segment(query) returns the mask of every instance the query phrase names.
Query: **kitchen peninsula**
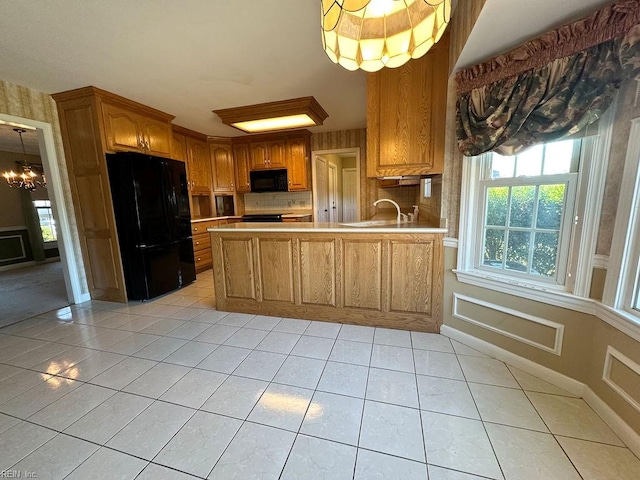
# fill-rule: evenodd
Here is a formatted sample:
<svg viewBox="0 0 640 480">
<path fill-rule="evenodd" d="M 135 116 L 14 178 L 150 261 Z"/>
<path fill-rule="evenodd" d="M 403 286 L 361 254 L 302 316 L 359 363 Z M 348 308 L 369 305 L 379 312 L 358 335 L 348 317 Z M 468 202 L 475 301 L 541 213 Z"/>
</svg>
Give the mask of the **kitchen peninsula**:
<svg viewBox="0 0 640 480">
<path fill-rule="evenodd" d="M 361 222 L 356 224 L 312 223 L 279 224 L 269 223 L 239 223 L 209 228 L 210 233 L 217 309 L 225 311 L 310 319 L 438 333 L 442 318 L 443 240 L 446 229 L 432 228 L 422 223 Z"/>
</svg>

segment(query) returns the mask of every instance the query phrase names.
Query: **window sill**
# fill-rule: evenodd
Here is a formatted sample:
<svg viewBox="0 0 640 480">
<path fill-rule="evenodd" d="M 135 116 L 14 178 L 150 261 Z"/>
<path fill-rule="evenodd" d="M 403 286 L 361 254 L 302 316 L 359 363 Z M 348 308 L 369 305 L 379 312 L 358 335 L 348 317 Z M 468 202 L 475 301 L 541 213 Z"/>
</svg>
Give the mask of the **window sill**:
<svg viewBox="0 0 640 480">
<path fill-rule="evenodd" d="M 638 341 L 640 341 L 640 318 L 626 311 L 611 307 L 596 300 L 577 296 L 567 292 L 531 285 L 527 285 L 515 280 L 498 278 L 471 271 L 462 271 L 453 269 L 459 282 L 476 286 L 518 297 L 536 301 L 571 310 L 596 316 L 601 320 Z"/>
<path fill-rule="evenodd" d="M 568 309 L 585 313 L 594 314 L 594 301 L 591 299 L 580 297 L 566 291 L 561 290 L 557 287 L 526 283 L 521 280 L 510 278 L 499 277 L 475 271 L 463 271 L 454 269 L 453 271 L 456 275 L 459 282 L 493 290 L 507 294 L 524 298 Z"/>
</svg>

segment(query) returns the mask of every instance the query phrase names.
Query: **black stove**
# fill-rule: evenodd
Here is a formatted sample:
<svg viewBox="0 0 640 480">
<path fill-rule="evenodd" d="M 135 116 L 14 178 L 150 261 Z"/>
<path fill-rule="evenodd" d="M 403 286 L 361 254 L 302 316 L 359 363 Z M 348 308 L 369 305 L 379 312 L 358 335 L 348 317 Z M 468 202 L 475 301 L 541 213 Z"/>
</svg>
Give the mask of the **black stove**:
<svg viewBox="0 0 640 480">
<path fill-rule="evenodd" d="M 282 214 L 250 214 L 242 216 L 242 222 L 283 222 Z"/>
</svg>

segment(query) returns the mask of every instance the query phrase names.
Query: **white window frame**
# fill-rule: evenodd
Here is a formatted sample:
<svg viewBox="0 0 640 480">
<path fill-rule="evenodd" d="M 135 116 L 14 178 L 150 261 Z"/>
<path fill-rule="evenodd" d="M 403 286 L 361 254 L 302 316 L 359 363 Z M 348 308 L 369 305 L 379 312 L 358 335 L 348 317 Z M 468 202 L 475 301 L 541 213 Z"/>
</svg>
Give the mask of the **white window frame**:
<svg viewBox="0 0 640 480">
<path fill-rule="evenodd" d="M 459 235 L 457 267 L 454 271 L 458 281 L 541 302 L 587 313 L 593 313 L 593 303 L 589 298 L 595 251 L 611 143 L 615 101 L 599 121 L 598 135 L 584 138 L 576 187 L 575 204 L 572 212 L 565 212 L 565 219 L 574 219 L 567 254 L 567 275 L 563 285 L 554 283 L 535 281 L 528 275 L 523 278 L 510 274 L 505 275 L 500 271 L 491 272 L 477 267 L 478 243 L 482 243 L 482 231 L 478 226 L 482 220 L 477 220 L 484 208 L 484 204 L 477 205 L 480 197 L 482 165 L 478 157 L 464 157 L 461 190 Z"/>
<path fill-rule="evenodd" d="M 39 210 L 44 209 L 49 210 L 49 214 L 50 218 L 53 223 L 53 232 L 55 233 L 56 239 L 51 241 L 44 241 L 44 249 L 52 249 L 57 247 L 58 230 L 53 212 L 53 207 L 51 201 L 47 199 L 43 200 L 34 200 L 33 202 L 38 218 L 40 222 L 40 215 Z M 48 205 L 44 206 L 37 206 L 35 202 L 48 202 Z M 39 226 L 42 230 L 42 224 L 39 223 Z"/>
<path fill-rule="evenodd" d="M 475 269 L 521 279 L 537 285 L 549 286 L 557 284 L 565 285 L 566 269 L 568 264 L 569 248 L 564 246 L 569 244 L 571 233 L 571 222 L 573 218 L 578 172 L 571 173 L 525 177 L 511 177 L 491 179 L 488 174 L 492 163 L 491 153 L 480 156 L 480 174 L 477 203 L 478 207 L 477 223 L 476 228 L 478 241 L 476 250 L 474 254 L 475 259 L 474 264 Z M 530 274 L 509 270 L 501 270 L 484 265 L 484 234 L 487 203 L 487 189 L 493 187 L 534 186 L 565 183 L 566 187 L 565 192 L 565 201 L 559 234 L 558 256 L 557 263 L 558 268 L 555 278 L 543 277 L 537 277 Z M 572 160 L 572 166 L 576 163 Z M 505 251 L 508 245 L 504 245 Z M 507 230 L 511 229 L 506 225 Z"/>
<path fill-rule="evenodd" d="M 603 298 L 603 303 L 614 310 L 614 313 L 640 327 L 640 311 L 632 307 L 637 300 L 640 292 L 640 224 L 640 118 L 631 120 L 631 128 L 618 204 L 610 257 L 610 267 L 607 276 Z"/>
</svg>

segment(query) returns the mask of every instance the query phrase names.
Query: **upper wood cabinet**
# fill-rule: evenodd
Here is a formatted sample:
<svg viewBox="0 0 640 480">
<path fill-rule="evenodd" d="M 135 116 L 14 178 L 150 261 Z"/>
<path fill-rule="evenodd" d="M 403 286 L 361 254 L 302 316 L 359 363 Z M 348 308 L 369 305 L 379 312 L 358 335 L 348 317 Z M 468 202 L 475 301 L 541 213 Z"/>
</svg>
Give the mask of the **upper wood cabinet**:
<svg viewBox="0 0 640 480">
<path fill-rule="evenodd" d="M 204 139 L 199 139 L 187 136 L 186 140 L 187 146 L 187 155 L 189 170 L 189 179 L 191 183 L 191 192 L 198 193 L 210 194 L 212 182 L 210 160 L 209 151 L 207 143 Z"/>
<path fill-rule="evenodd" d="M 186 135 L 178 132 L 174 130 L 172 134 L 172 152 L 171 156 L 172 158 L 183 162 L 187 162 L 187 152 Z"/>
<path fill-rule="evenodd" d="M 297 131 L 255 135 L 239 137 L 232 139 L 235 167 L 236 193 L 250 193 L 250 170 L 279 169 L 286 168 L 288 172 L 288 183 L 289 191 L 302 191 L 309 190 L 310 143 L 311 133 L 307 130 L 297 130 Z"/>
<path fill-rule="evenodd" d="M 250 157 L 249 144 L 243 143 L 245 144 L 237 144 L 233 145 L 233 158 L 235 166 L 235 180 L 236 178 L 235 188 L 237 193 L 247 193 L 251 191 L 250 184 L 250 164 L 251 162 Z"/>
<path fill-rule="evenodd" d="M 217 193 L 233 193 L 235 190 L 235 181 L 233 160 L 232 149 L 230 140 L 216 139 L 209 141 L 210 154 L 213 182 L 213 191 Z"/>
<path fill-rule="evenodd" d="M 251 143 L 251 153 L 252 169 L 259 169 L 286 168 L 285 141 L 283 140 L 274 140 L 263 142 Z"/>
<path fill-rule="evenodd" d="M 206 136 L 197 132 L 190 130 L 180 126 L 174 125 L 172 136 L 172 158 L 186 162 L 189 190 L 192 195 L 210 195 L 211 191 L 211 171 L 209 153 Z"/>
<path fill-rule="evenodd" d="M 442 173 L 444 165 L 445 124 L 447 95 L 449 46 L 449 36 L 448 31 L 435 46 L 423 57 L 413 60 L 398 68 L 384 68 L 378 72 L 368 74 L 367 109 L 367 177 L 373 177 L 404 175 L 420 175 Z"/>
<path fill-rule="evenodd" d="M 287 163 L 289 191 L 304 191 L 309 190 L 309 169 L 310 161 L 309 157 L 310 147 L 310 134 L 287 139 Z"/>
<path fill-rule="evenodd" d="M 104 130 L 107 151 L 131 151 L 166 157 L 170 157 L 172 152 L 172 134 L 170 121 L 172 117 L 161 118 L 152 116 L 145 112 L 140 113 L 135 107 L 128 108 L 118 103 L 109 103 L 109 98 L 102 100 L 102 112 L 105 129 Z"/>
</svg>

